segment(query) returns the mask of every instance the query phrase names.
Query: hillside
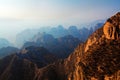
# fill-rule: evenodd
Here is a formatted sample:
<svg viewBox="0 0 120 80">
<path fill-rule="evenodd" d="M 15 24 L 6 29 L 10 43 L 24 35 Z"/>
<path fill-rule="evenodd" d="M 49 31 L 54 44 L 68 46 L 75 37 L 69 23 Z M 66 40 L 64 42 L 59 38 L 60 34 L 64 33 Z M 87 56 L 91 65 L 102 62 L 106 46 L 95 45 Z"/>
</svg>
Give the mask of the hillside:
<svg viewBox="0 0 120 80">
<path fill-rule="evenodd" d="M 9 55 L 13 54 L 19 51 L 20 50 L 14 47 L 4 47 L 0 49 L 0 58 L 2 58 Z"/>
<path fill-rule="evenodd" d="M 78 46 L 74 52 L 66 59 L 55 63 L 48 66 L 42 69 L 40 70 L 42 71 L 38 72 L 43 74 L 39 74 L 38 80 L 44 80 L 48 79 L 49 80 L 119 80 L 120 78 L 120 53 L 120 25 L 120 13 L 117 13 L 117 14 L 108 19 L 105 24 L 104 24 L 102 28 L 99 29 L 91 35 L 85 43 Z M 53 73 L 51 76 L 50 73 Z M 47 75 L 44 75 L 45 74 Z"/>
<path fill-rule="evenodd" d="M 69 57 L 63 60 L 60 60 L 41 68 L 38 67 L 35 63 L 28 59 L 22 59 L 18 56 L 16 55 L 12 55 L 5 58 L 0 61 L 0 80 L 120 80 L 120 12 L 117 13 L 117 14 L 108 19 L 102 27 L 97 30 L 89 37 L 85 43 L 78 45 L 78 46 L 74 51 L 73 53 L 69 55 Z M 8 61 L 7 64 L 4 64 L 5 61 Z"/>
<path fill-rule="evenodd" d="M 23 47 L 24 48 L 31 46 L 44 47 L 59 58 L 62 58 L 63 59 L 69 56 L 70 52 L 71 54 L 77 46 L 79 44 L 83 42 L 81 41 L 77 38 L 73 37 L 74 36 L 69 35 L 62 37 L 58 38 L 54 38 L 52 35 L 45 33 L 38 33 L 38 34 L 34 36 L 31 40 L 31 41 L 25 43 Z"/>
</svg>

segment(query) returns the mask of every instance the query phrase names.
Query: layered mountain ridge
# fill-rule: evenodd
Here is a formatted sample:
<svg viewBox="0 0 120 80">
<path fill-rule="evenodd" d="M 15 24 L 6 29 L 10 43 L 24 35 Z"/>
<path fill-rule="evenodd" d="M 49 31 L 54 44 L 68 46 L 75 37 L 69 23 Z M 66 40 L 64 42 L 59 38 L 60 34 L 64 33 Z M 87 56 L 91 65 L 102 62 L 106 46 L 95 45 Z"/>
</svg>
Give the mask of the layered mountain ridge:
<svg viewBox="0 0 120 80">
<path fill-rule="evenodd" d="M 3 38 L 0 38 L 0 48 L 11 46 L 13 45 L 7 40 Z"/>
<path fill-rule="evenodd" d="M 119 24 L 120 26 L 120 13 L 117 13 L 117 14 L 108 19 L 104 25 L 103 26 L 103 27 L 99 29 L 90 36 L 86 42 L 86 43 L 79 45 L 71 55 L 66 59 L 62 61 L 54 63 L 53 65 L 50 65 L 44 69 L 42 76 L 37 80 L 46 80 L 44 79 L 52 80 L 119 80 L 120 78 L 120 53 L 120 34 L 119 36 L 120 29 Z M 52 75 L 56 75 L 55 76 L 49 76 L 49 72 L 50 74 L 49 70 L 51 70 L 52 68 L 52 72 L 56 72 Z M 105 35 L 107 34 L 108 35 L 112 34 L 114 37 L 115 38 L 107 38 L 109 37 Z M 111 28 L 111 27 L 116 28 L 112 33 L 109 32 Z M 114 22 L 109 22 L 109 20 L 111 20 Z M 105 25 L 110 24 L 109 27 Z M 116 35 L 117 37 L 116 39 L 115 37 Z M 48 75 L 44 75 L 44 74 L 48 74 Z M 117 25 L 114 24 L 116 23 Z M 108 29 L 105 28 L 107 27 Z M 40 76 L 39 74 L 38 76 Z M 52 79 L 50 78 L 52 77 Z"/>
<path fill-rule="evenodd" d="M 16 43 L 18 47 L 22 47 L 24 43 L 28 42 L 26 41 L 31 41 L 31 39 L 35 38 L 33 37 L 39 34 L 37 33 L 44 33 L 42 34 L 46 33 L 53 36 L 54 38 L 58 38 L 63 37 L 68 35 L 72 35 L 73 37 L 77 38 L 82 41 L 84 42 L 88 37 L 90 34 L 91 34 L 100 27 L 104 24 L 104 21 L 98 22 L 100 21 L 95 21 L 97 22 L 90 23 L 92 24 L 87 27 L 89 28 L 84 27 L 88 25 L 83 26 L 82 25 L 80 29 L 78 28 L 76 27 L 78 26 L 70 26 L 69 28 L 65 28 L 61 25 L 60 25 L 56 27 L 42 27 L 39 29 L 29 29 L 25 30 L 18 34 L 17 33 L 16 39 Z"/>
<path fill-rule="evenodd" d="M 85 43 L 78 45 L 78 46 L 72 54 L 67 58 L 66 59 L 57 61 L 42 68 L 38 68 L 38 66 L 33 62 L 27 59 L 20 59 L 19 56 L 15 55 L 13 55 L 13 58 L 7 58 L 9 62 L 8 64 L 4 64 L 0 65 L 0 70 L 2 70 L 0 73 L 0 79 L 3 80 L 45 80 L 120 80 L 120 12 L 117 13 L 117 14 L 108 19 L 104 25 L 93 33 L 87 40 Z M 4 57 L 4 59 L 0 61 L 0 63 L 1 63 L 7 60 Z M 6 67 L 1 67 L 4 65 Z"/>
<path fill-rule="evenodd" d="M 35 36 L 34 37 L 30 42 L 26 42 L 23 47 L 24 48 L 31 46 L 44 47 L 45 48 L 55 55 L 59 58 L 65 59 L 64 58 L 68 57 L 69 54 L 73 52 L 75 47 L 77 47 L 78 44 L 83 42 L 81 41 L 77 38 L 72 37 L 74 36 L 69 35 L 62 37 L 58 38 L 54 38 L 52 35 L 45 33 L 39 33 Z"/>
</svg>

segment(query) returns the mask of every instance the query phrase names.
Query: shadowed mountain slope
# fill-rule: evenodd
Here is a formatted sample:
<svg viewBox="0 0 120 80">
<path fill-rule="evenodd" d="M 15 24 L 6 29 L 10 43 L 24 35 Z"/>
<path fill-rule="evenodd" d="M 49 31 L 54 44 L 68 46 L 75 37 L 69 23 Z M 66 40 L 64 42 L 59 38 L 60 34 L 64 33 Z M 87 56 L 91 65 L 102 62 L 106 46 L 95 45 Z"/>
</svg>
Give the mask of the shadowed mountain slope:
<svg viewBox="0 0 120 80">
<path fill-rule="evenodd" d="M 117 13 L 117 14 L 108 19 L 101 29 L 100 28 L 93 33 L 87 40 L 85 43 L 78 45 L 78 46 L 72 54 L 67 58 L 66 59 L 57 61 L 52 64 L 46 66 L 42 68 L 37 68 L 35 63 L 33 62 L 27 61 L 23 59 L 20 62 L 19 59 L 15 60 L 16 58 L 17 57 L 10 58 L 6 58 L 11 60 L 7 67 L 3 69 L 1 74 L 0 77 L 1 80 L 37 80 L 120 80 L 120 12 Z M 2 62 L 6 60 L 7 59 L 2 59 L 4 60 L 1 60 L 1 64 L 2 64 Z M 0 65 L 1 68 L 2 66 L 3 65 Z M 20 71 L 19 73 L 17 72 Z M 21 79 L 18 79 L 19 78 Z"/>
</svg>

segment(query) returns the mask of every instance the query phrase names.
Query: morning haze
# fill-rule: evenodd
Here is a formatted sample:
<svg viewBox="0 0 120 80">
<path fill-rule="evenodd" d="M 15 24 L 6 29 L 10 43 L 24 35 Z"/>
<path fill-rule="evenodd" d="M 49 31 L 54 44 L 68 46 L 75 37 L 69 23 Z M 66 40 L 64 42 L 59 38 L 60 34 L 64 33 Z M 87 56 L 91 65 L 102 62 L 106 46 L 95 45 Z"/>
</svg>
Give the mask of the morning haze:
<svg viewBox="0 0 120 80">
<path fill-rule="evenodd" d="M 88 23 L 96 20 L 103 19 L 107 18 L 119 11 L 120 11 L 119 4 L 120 6 L 120 4 L 119 0 L 81 0 L 0 0 L 0 38 L 5 38 L 12 42 L 15 42 L 15 38 L 16 34 L 28 28 L 38 28 L 42 26 L 52 26 L 54 27 L 60 24 L 66 27 L 67 25 L 67 27 L 71 25 L 76 25 L 79 27 L 80 27 L 79 25 L 83 23 Z"/>
</svg>

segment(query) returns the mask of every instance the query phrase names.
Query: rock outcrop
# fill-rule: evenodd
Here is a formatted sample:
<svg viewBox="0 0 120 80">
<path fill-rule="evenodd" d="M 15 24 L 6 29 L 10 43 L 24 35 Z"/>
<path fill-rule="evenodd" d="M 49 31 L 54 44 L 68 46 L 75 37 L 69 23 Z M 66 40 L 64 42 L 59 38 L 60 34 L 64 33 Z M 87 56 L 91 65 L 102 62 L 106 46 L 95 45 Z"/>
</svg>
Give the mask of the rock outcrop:
<svg viewBox="0 0 120 80">
<path fill-rule="evenodd" d="M 69 74 L 65 74 L 68 75 L 66 80 L 120 80 L 120 26 L 120 12 L 118 13 L 107 20 L 107 21 L 103 26 L 103 27 L 94 32 L 88 39 L 85 44 L 79 45 L 78 48 L 76 48 L 75 52 L 71 55 L 70 56 L 66 61 L 66 63 L 68 63 L 66 67 L 68 68 L 68 65 L 74 68 L 72 69 L 69 68 L 70 71 Z M 75 65 L 71 65 L 69 64 L 70 62 L 74 64 Z M 75 58 L 72 58 L 73 57 Z M 73 61 L 74 60 L 76 61 Z"/>
<path fill-rule="evenodd" d="M 120 36 L 120 12 L 117 13 L 117 14 L 108 19 L 103 28 L 104 33 L 106 38 L 109 39 L 118 39 Z"/>
<path fill-rule="evenodd" d="M 5 66 L 5 69 L 3 66 L 1 70 L 1 64 L 0 66 L 0 80 L 116 80 L 120 80 L 120 26 L 119 28 L 120 24 L 120 12 L 114 16 L 107 20 L 107 21 L 103 26 L 103 27 L 94 32 L 88 39 L 85 43 L 78 45 L 78 46 L 72 54 L 67 58 L 63 60 L 60 60 L 44 67 L 43 68 L 39 68 L 33 63 L 29 61 L 25 60 L 19 60 L 19 58 L 14 57 L 11 61 L 8 67 Z M 16 71 L 20 70 L 20 72 L 19 73 Z M 4 60 L 0 62 L 2 63 Z M 22 66 L 22 67 L 19 66 L 23 65 Z M 1 73 L 2 70 L 3 73 Z M 7 77 L 4 76 L 8 75 L 7 76 Z M 16 75 L 16 79 L 15 78 Z M 18 79 L 19 78 L 21 79 Z"/>
<path fill-rule="evenodd" d="M 86 42 L 86 44 L 85 53 L 89 48 L 90 46 L 94 44 L 98 44 L 104 42 L 104 40 L 102 39 L 106 38 L 104 39 L 109 39 L 116 40 L 120 38 L 120 12 L 117 13 L 117 14 L 108 19 L 104 25 L 103 26 L 103 27 L 94 32 L 88 39 Z"/>
<path fill-rule="evenodd" d="M 109 23 L 109 18 L 106 23 L 103 26 L 103 27 L 94 32 L 88 39 L 85 44 L 80 44 L 70 56 L 66 59 L 55 63 L 44 68 L 44 73 L 43 71 L 42 77 L 46 77 L 47 78 L 41 80 L 51 80 L 50 76 L 51 77 L 52 77 L 52 80 L 120 80 L 120 40 L 119 31 L 118 25 L 112 24 L 114 26 L 111 26 L 117 29 L 113 31 L 116 34 L 113 34 L 113 32 L 108 34 L 107 32 L 106 34 L 106 24 Z M 116 16 L 120 14 L 120 13 L 117 13 L 116 15 L 110 18 L 110 19 L 114 21 L 115 18 L 115 23 L 119 23 L 120 22 L 119 18 L 120 18 L 119 16 Z M 51 76 L 52 75 L 46 75 L 44 76 L 44 74 L 48 74 L 48 71 L 51 70 L 52 68 L 52 71 L 50 71 L 54 74 Z M 106 36 L 110 34 L 114 35 L 114 38 L 110 37 L 109 39 L 108 36 Z M 40 78 L 37 79 L 40 80 Z M 39 76 L 41 76 L 40 74 Z"/>
</svg>

